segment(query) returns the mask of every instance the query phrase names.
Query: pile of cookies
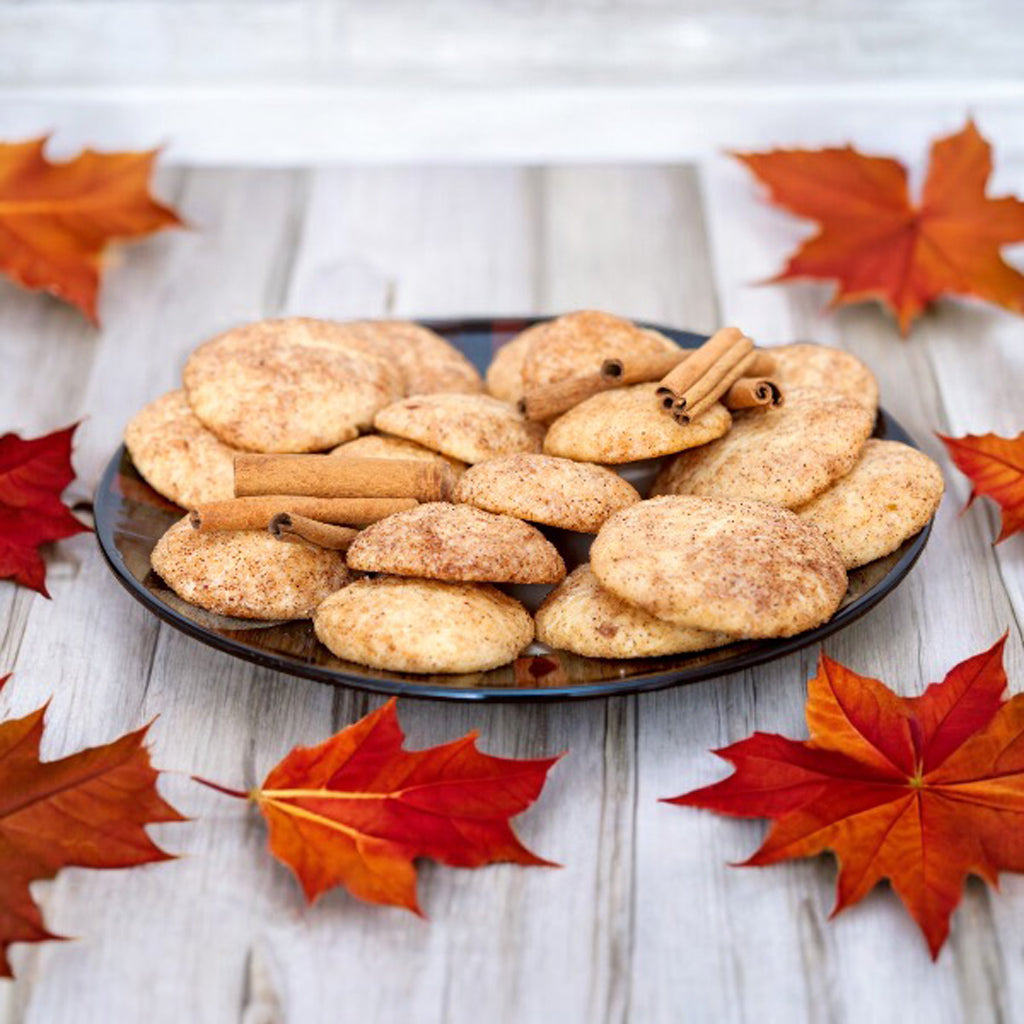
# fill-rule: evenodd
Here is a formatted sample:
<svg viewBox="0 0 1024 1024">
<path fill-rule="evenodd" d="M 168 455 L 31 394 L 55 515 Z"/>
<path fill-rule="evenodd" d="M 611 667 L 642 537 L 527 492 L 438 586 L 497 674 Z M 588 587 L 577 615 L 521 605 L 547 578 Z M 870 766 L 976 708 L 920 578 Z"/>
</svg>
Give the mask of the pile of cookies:
<svg viewBox="0 0 1024 1024">
<path fill-rule="evenodd" d="M 928 456 L 897 442 L 873 439 L 878 387 L 868 368 L 847 352 L 803 343 L 742 354 L 744 367 L 771 366 L 772 383 L 763 407 L 739 408 L 725 397 L 730 378 L 689 416 L 667 412 L 654 379 L 626 384 L 599 378 L 609 367 L 678 366 L 691 356 L 666 336 L 607 313 L 584 311 L 532 325 L 497 351 L 484 379 L 445 338 L 405 321 L 337 322 L 299 318 L 261 321 L 228 331 L 195 349 L 184 370 L 183 387 L 152 402 L 129 423 L 124 438 L 136 468 L 155 490 L 190 512 L 168 530 L 152 551 L 152 569 L 184 600 L 221 615 L 276 621 L 312 617 L 317 637 L 340 659 L 380 669 L 419 673 L 475 673 L 509 663 L 534 641 L 586 657 L 635 659 L 702 650 L 744 639 L 790 636 L 825 622 L 835 613 L 847 589 L 847 571 L 892 552 L 929 521 L 943 493 L 942 475 Z M 532 397 L 560 391 L 573 403 L 555 416 L 528 418 Z M 544 599 L 533 615 L 519 599 L 539 596 Z"/>
</svg>

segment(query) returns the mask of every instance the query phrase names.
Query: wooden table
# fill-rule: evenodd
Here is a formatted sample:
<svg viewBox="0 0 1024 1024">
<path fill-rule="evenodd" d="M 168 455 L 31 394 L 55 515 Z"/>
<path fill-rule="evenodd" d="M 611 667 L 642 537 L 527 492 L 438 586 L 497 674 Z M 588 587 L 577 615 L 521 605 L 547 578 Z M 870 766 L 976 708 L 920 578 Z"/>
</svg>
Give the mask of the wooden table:
<svg viewBox="0 0 1024 1024">
<path fill-rule="evenodd" d="M 91 535 L 59 543 L 48 558 L 52 600 L 0 583 L 0 670 L 15 674 L 0 696 L 0 716 L 21 715 L 52 696 L 44 752 L 52 758 L 112 738 L 153 718 L 152 749 L 166 795 L 195 821 L 152 828 L 155 838 L 182 859 L 129 871 L 67 870 L 34 888 L 50 929 L 78 940 L 13 948 L 16 982 L 0 982 L 0 1022 L 376 1022 L 825 1021 L 998 1021 L 1024 1016 L 1024 877 L 1006 876 L 1000 897 L 972 880 L 937 965 L 892 893 L 880 890 L 830 923 L 836 867 L 826 858 L 752 870 L 729 867 L 755 849 L 765 827 L 657 802 L 725 774 L 709 750 L 761 729 L 802 736 L 804 685 L 817 657 L 813 649 L 727 679 L 631 698 L 542 706 L 473 706 L 405 701 L 399 710 L 412 746 L 430 745 L 479 727 L 486 751 L 517 757 L 571 751 L 519 828 L 529 846 L 564 865 L 562 871 L 499 866 L 471 872 L 423 864 L 419 892 L 430 922 L 332 893 L 307 910 L 294 879 L 267 854 L 265 829 L 252 809 L 189 782 L 192 772 L 238 787 L 252 786 L 293 745 L 316 743 L 380 703 L 378 698 L 278 675 L 215 652 L 158 623 L 122 591 L 107 570 Z M 988 308 L 943 302 L 904 342 L 875 307 L 823 315 L 826 288 L 758 286 L 806 228 L 761 204 L 743 170 L 718 156 L 696 166 L 381 168 L 306 170 L 168 170 L 159 184 L 195 228 L 154 238 L 124 253 L 108 274 L 99 333 L 56 302 L 0 286 L 0 427 L 35 436 L 80 418 L 73 498 L 87 499 L 127 420 L 142 404 L 176 385 L 187 353 L 197 342 L 238 321 L 284 313 L 353 316 L 553 312 L 592 306 L 703 331 L 734 321 L 766 344 L 807 338 L 851 349 L 875 368 L 885 404 L 947 471 L 948 493 L 923 559 L 894 596 L 826 645 L 830 655 L 911 695 L 1010 629 L 1007 664 L 1015 689 L 1023 683 L 1024 536 L 992 549 L 997 517 L 984 500 L 957 519 L 968 490 L 932 432 L 1019 431 L 1024 364 L 1023 321 Z M 1024 163 L 1002 162 L 1000 177 L 1021 191 Z"/>
</svg>

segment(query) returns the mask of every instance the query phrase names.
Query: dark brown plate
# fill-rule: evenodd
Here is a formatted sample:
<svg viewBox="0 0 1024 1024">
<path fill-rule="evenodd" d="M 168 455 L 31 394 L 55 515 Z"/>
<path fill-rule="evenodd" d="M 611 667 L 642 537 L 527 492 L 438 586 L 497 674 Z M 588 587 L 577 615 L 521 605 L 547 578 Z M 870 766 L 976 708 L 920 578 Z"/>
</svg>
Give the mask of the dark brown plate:
<svg viewBox="0 0 1024 1024">
<path fill-rule="evenodd" d="M 141 603 L 177 629 L 221 651 L 279 671 L 327 683 L 387 694 L 461 700 L 531 701 L 576 699 L 631 693 L 709 679 L 768 662 L 823 640 L 865 614 L 898 585 L 915 563 L 928 539 L 931 523 L 892 554 L 852 572 L 842 606 L 827 624 L 791 638 L 775 641 L 740 642 L 708 652 L 648 659 L 624 660 L 587 659 L 560 651 L 524 655 L 508 666 L 483 673 L 455 676 L 400 673 L 372 669 L 339 660 L 316 640 L 310 621 L 270 623 L 230 619 L 203 611 L 180 600 L 150 568 L 150 553 L 159 538 L 184 512 L 155 493 L 138 474 L 123 446 L 114 454 L 103 475 L 95 499 L 96 532 L 102 552 L 119 582 Z M 423 321 L 463 351 L 482 370 L 498 347 L 536 320 L 529 318 Z M 880 410 L 874 434 L 916 446 L 914 441 L 890 415 Z M 696 347 L 704 336 L 649 324 L 687 347 Z"/>
</svg>

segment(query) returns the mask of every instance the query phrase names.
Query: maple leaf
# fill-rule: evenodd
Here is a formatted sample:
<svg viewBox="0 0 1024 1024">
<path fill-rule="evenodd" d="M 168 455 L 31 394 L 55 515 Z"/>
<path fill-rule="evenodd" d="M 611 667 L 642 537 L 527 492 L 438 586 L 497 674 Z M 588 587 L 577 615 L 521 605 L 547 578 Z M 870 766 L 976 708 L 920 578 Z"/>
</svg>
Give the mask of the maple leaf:
<svg viewBox="0 0 1024 1024">
<path fill-rule="evenodd" d="M 529 807 L 540 794 L 549 771 L 558 758 L 522 760 L 493 757 L 476 749 L 476 732 L 442 745 L 418 751 L 405 750 L 393 699 L 316 747 L 294 749 L 269 773 L 262 786 L 247 794 L 200 779 L 196 781 L 233 796 L 253 799 L 268 822 L 271 852 L 293 870 L 310 902 L 337 884 L 366 902 L 399 906 L 422 914 L 417 900 L 415 858 L 428 857 L 451 866 L 474 867 L 496 862 L 554 866 L 522 846 L 508 820 Z"/>
<path fill-rule="evenodd" d="M 922 930 L 934 959 L 944 942 L 966 875 L 975 874 L 996 886 L 999 870 L 1024 871 L 1024 694 L 1001 700 L 1007 679 L 1001 662 L 1006 635 L 990 649 L 961 663 L 917 698 L 898 697 L 878 680 L 860 676 L 822 654 L 817 675 L 810 681 L 806 715 L 811 738 L 805 742 L 760 732 L 715 753 L 734 765 L 734 774 L 717 783 L 666 801 L 739 816 L 771 818 L 774 822 L 763 844 L 745 864 L 762 865 L 833 850 L 840 865 L 835 913 L 858 901 L 886 877 Z"/>
<path fill-rule="evenodd" d="M 45 583 L 45 565 L 38 550 L 41 545 L 90 530 L 78 521 L 60 500 L 61 493 L 74 478 L 71 462 L 71 444 L 76 424 L 42 437 L 25 440 L 12 433 L 0 436 L 0 579 L 12 578 L 49 598 Z"/>
<path fill-rule="evenodd" d="M 992 433 L 955 438 L 937 434 L 943 442 L 957 467 L 972 481 L 973 487 L 965 509 L 980 495 L 989 496 L 999 504 L 1002 510 L 1001 531 L 995 543 L 999 543 L 1024 528 L 1024 431 L 1015 438 L 1004 438 Z"/>
<path fill-rule="evenodd" d="M 26 288 L 46 290 L 78 307 L 94 323 L 98 323 L 96 304 L 104 250 L 111 240 L 137 238 L 163 228 L 182 225 L 176 211 L 156 201 L 149 193 L 148 184 L 157 151 L 100 153 L 88 148 L 67 162 L 51 162 L 43 155 L 47 137 L 15 143 L 0 143 L 0 269 Z"/>
<path fill-rule="evenodd" d="M 980 298 L 1019 313 L 1024 311 L 1024 276 L 1000 257 L 1001 246 L 1024 241 L 1024 203 L 1014 197 L 987 198 L 984 191 L 992 169 L 991 148 L 970 120 L 963 130 L 933 143 L 920 203 L 910 201 L 906 168 L 894 159 L 863 155 L 851 147 L 734 154 L 768 187 L 771 200 L 796 214 L 819 222 L 819 231 L 802 245 L 773 281 L 809 278 L 837 281 L 834 305 L 877 298 L 896 315 L 904 336 L 916 316 L 939 295 L 953 293 Z"/>
<path fill-rule="evenodd" d="M 148 726 L 103 745 L 55 761 L 41 762 L 38 756 L 46 705 L 24 717 L 0 722 L 0 978 L 13 976 L 6 952 L 11 944 L 60 938 L 45 928 L 39 908 L 31 896 L 29 886 L 34 881 L 53 878 L 62 867 L 117 868 L 170 859 L 171 855 L 157 847 L 145 832 L 145 824 L 186 820 L 156 792 L 157 771 L 152 767 L 144 743 Z"/>
</svg>

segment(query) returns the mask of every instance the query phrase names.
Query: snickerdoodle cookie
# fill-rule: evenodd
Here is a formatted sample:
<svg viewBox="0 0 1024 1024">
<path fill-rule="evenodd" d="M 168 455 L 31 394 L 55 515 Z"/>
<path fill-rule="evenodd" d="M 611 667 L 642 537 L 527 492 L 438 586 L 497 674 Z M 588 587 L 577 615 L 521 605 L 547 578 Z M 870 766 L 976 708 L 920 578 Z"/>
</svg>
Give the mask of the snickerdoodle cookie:
<svg viewBox="0 0 1024 1024">
<path fill-rule="evenodd" d="M 233 498 L 233 458 L 238 451 L 219 440 L 193 413 L 184 392 L 180 389 L 168 393 L 151 402 L 136 414 L 125 428 L 124 438 L 135 467 L 154 490 L 179 505 L 189 508 L 202 503 Z"/>
<path fill-rule="evenodd" d="M 836 392 L 808 386 L 787 388 L 785 405 L 767 410 L 757 409 L 736 413 L 730 432 L 705 446 L 678 454 L 663 467 L 654 484 L 651 494 L 688 494 L 714 497 L 759 499 L 792 508 L 805 504 L 853 468 L 861 449 L 873 429 L 874 414 L 856 400 Z"/>
<path fill-rule="evenodd" d="M 944 482 L 939 466 L 924 453 L 896 441 L 868 439 L 854 468 L 831 487 L 796 512 L 800 517 L 817 525 L 838 551 L 848 569 L 863 565 L 892 552 L 924 527 L 937 509 L 944 490 Z"/>
<path fill-rule="evenodd" d="M 543 322 L 527 328 L 504 344 L 495 352 L 485 375 L 487 390 L 493 396 L 512 405 L 517 404 L 524 394 L 523 375 L 523 364 L 534 339 L 546 330 L 548 322 Z"/>
<path fill-rule="evenodd" d="M 187 516 L 173 525 L 158 542 L 151 555 L 152 567 L 175 593 L 184 600 L 215 613 L 241 618 L 279 620 L 309 617 L 324 598 L 350 581 L 350 575 L 340 552 L 319 548 L 303 541 L 283 542 L 260 530 L 203 532 L 193 529 Z"/>
<path fill-rule="evenodd" d="M 243 449 L 265 452 L 302 452 L 326 449 L 354 437 L 372 423 L 374 413 L 403 393 L 402 377 L 391 364 L 341 323 L 305 318 L 260 321 L 235 328 L 199 346 L 190 357 L 184 371 L 184 384 L 190 405 L 198 418 L 224 442 Z"/>
<path fill-rule="evenodd" d="M 380 669 L 418 673 L 466 673 L 490 670 L 512 661 L 532 641 L 534 629 L 530 615 L 519 602 L 489 585 L 387 577 L 359 580 L 327 598 L 316 611 L 314 625 L 317 636 L 339 658 Z"/>
<path fill-rule="evenodd" d="M 480 393 L 483 389 L 483 382 L 477 370 L 468 359 L 444 338 L 432 330 L 410 321 L 394 320 L 352 321 L 344 325 L 357 336 L 370 343 L 399 369 L 403 378 L 405 395 L 445 392 Z"/>
<path fill-rule="evenodd" d="M 422 504 L 415 508 L 392 515 L 364 529 L 348 549 L 348 566 L 357 570 L 443 580 L 530 583 L 554 583 L 565 577 L 565 565 L 553 545 L 532 525 L 510 516 L 493 514 L 470 506 L 437 502 Z"/>
<path fill-rule="evenodd" d="M 844 394 L 860 402 L 875 413 L 878 403 L 878 385 L 874 374 L 859 358 L 843 350 L 823 345 L 805 343 L 796 343 L 765 350 L 776 364 L 771 376 L 782 384 L 796 387 L 813 386 Z"/>
<path fill-rule="evenodd" d="M 514 406 L 486 395 L 473 395 L 449 393 L 413 396 L 389 405 L 378 412 L 373 425 L 380 431 L 416 442 L 426 447 L 467 463 L 474 463 L 498 456 L 525 451 L 540 452 L 543 428 L 526 420 Z"/>
<path fill-rule="evenodd" d="M 585 374 L 598 372 L 606 358 L 634 358 L 682 351 L 672 340 L 656 331 L 639 327 L 627 319 L 605 312 L 585 310 L 563 315 L 547 322 L 534 332 L 522 364 L 522 381 L 525 390 Z"/>
<path fill-rule="evenodd" d="M 623 601 L 601 586 L 588 565 L 580 565 L 548 597 L 536 613 L 537 639 L 551 647 L 567 650 L 585 657 L 610 658 L 642 658 L 697 651 L 724 645 L 732 640 L 730 636 L 678 625 L 656 618 L 639 608 Z"/>
<path fill-rule="evenodd" d="M 621 599 L 658 618 L 684 626 L 749 638 L 790 636 L 826 622 L 838 608 L 848 583 L 841 557 L 817 527 L 785 509 L 765 502 L 670 495 L 642 502 L 613 515 L 601 529 L 591 549 L 591 567 L 600 584 Z"/>
<path fill-rule="evenodd" d="M 603 467 L 534 453 L 521 453 L 488 460 L 471 467 L 461 478 L 455 492 L 455 500 L 489 511 L 579 532 L 594 533 L 611 514 L 641 499 L 634 487 L 612 471 Z"/>
<path fill-rule="evenodd" d="M 719 402 L 688 424 L 682 426 L 662 409 L 656 399 L 657 382 L 618 388 L 593 395 L 560 416 L 550 425 L 544 440 L 545 453 L 579 461 L 618 464 L 663 456 L 705 444 L 727 433 L 733 421 L 729 413 Z"/>
</svg>

